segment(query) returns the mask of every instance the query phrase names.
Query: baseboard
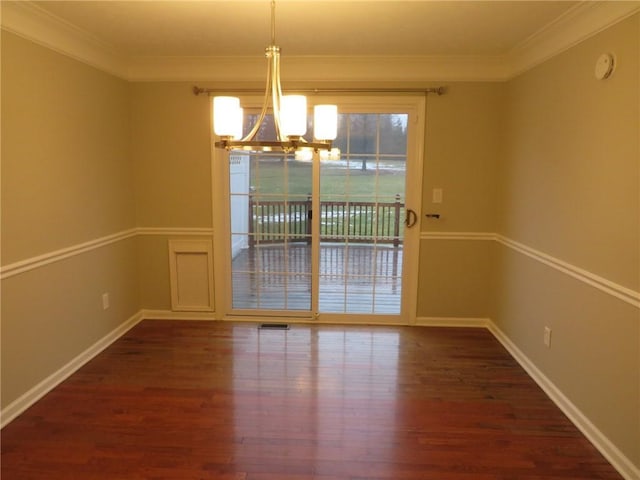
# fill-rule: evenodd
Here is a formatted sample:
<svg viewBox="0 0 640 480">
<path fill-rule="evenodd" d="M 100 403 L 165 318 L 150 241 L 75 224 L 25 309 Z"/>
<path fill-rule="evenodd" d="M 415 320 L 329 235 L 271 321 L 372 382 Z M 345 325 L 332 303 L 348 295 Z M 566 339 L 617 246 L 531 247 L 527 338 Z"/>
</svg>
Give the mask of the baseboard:
<svg viewBox="0 0 640 480">
<path fill-rule="evenodd" d="M 7 406 L 0 413 L 0 428 L 3 428 L 18 416 L 66 379 L 122 336 L 143 319 L 140 311 L 116 328 L 73 359 L 61 368 L 43 380 Z"/>
<path fill-rule="evenodd" d="M 488 320 L 486 327 L 549 397 L 612 465 L 626 480 L 640 480 L 640 468 L 636 467 L 563 393 L 562 391 L 538 369 L 535 365 L 508 337 L 493 321 Z"/>
<path fill-rule="evenodd" d="M 217 319 L 215 312 L 180 312 L 168 310 L 154 310 L 144 309 L 140 311 L 141 318 L 145 320 L 192 320 L 211 321 Z"/>
<path fill-rule="evenodd" d="M 487 318 L 461 317 L 417 317 L 415 325 L 418 326 L 447 327 L 464 327 L 483 328 L 487 328 L 491 320 Z"/>
<path fill-rule="evenodd" d="M 420 326 L 449 327 L 462 327 L 487 328 L 491 321 L 487 318 L 459 317 L 417 317 L 415 325 Z M 143 310 L 140 312 L 142 319 L 149 320 L 202 320 L 206 321 L 217 320 L 215 313 L 211 312 L 178 312 L 167 310 Z M 323 324 L 350 324 L 342 320 L 338 321 L 321 322 L 308 318 L 287 317 L 288 323 L 305 323 L 322 325 Z M 224 317 L 225 320 L 241 322 L 258 322 L 264 320 L 265 317 L 246 317 L 239 316 L 235 317 Z M 382 322 L 381 324 L 388 325 L 397 325 L 397 323 L 390 322 L 386 323 Z M 365 324 L 368 322 L 363 321 L 361 322 L 351 322 L 351 324 Z"/>
</svg>

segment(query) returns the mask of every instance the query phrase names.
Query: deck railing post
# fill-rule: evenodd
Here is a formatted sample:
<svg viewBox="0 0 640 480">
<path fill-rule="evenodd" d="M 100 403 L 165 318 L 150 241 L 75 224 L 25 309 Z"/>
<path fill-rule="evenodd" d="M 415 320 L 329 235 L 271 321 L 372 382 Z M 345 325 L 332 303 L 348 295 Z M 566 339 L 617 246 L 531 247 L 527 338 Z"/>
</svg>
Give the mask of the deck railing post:
<svg viewBox="0 0 640 480">
<path fill-rule="evenodd" d="M 311 193 L 308 193 L 306 204 L 306 240 L 307 244 L 311 244 L 312 238 L 311 239 L 312 229 L 312 214 L 313 216 L 312 207 L 312 197 Z"/>
<path fill-rule="evenodd" d="M 248 235 L 249 237 L 248 242 L 249 248 L 253 248 L 255 244 L 254 231 L 254 211 L 253 213 L 254 208 L 254 204 L 253 195 L 249 193 L 248 212 Z"/>
<path fill-rule="evenodd" d="M 400 194 L 395 194 L 395 203 L 394 208 L 395 206 L 394 225 L 394 232 L 393 247 L 399 247 L 400 225 L 400 209 L 401 205 L 400 200 Z"/>
</svg>

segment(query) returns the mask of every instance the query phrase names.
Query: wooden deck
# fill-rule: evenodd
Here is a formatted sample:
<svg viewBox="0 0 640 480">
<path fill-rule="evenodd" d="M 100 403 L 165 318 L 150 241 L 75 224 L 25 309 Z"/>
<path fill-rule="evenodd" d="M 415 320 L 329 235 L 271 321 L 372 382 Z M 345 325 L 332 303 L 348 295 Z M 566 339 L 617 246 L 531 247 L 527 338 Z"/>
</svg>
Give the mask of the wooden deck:
<svg viewBox="0 0 640 480">
<path fill-rule="evenodd" d="M 618 474 L 485 329 L 398 327 L 357 327 L 293 325 L 289 331 L 258 330 L 255 325 L 218 322 L 143 321 L 2 430 L 0 477 L 4 480 L 153 480 L 430 480 L 623 480 Z"/>
<path fill-rule="evenodd" d="M 325 313 L 400 314 L 402 278 L 402 246 L 396 247 L 388 245 L 322 243 L 320 248 L 319 289 L 319 311 Z M 311 310 L 311 247 L 304 243 L 266 245 L 245 249 L 233 260 L 233 307 L 237 309 L 298 310 Z"/>
</svg>

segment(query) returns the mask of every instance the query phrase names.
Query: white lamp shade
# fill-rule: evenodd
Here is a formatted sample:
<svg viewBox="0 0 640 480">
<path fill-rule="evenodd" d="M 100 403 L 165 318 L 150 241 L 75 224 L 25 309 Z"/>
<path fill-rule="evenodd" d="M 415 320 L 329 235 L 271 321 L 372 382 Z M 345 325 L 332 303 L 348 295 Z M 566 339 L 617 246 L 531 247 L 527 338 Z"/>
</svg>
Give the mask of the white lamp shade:
<svg viewBox="0 0 640 480">
<path fill-rule="evenodd" d="M 243 117 L 241 108 L 239 98 L 226 96 L 216 96 L 213 101 L 213 115 L 214 133 L 219 136 L 238 138 L 242 138 L 242 123 Z"/>
<path fill-rule="evenodd" d="M 316 105 L 314 108 L 314 137 L 319 140 L 334 140 L 337 136 L 337 105 Z"/>
<path fill-rule="evenodd" d="M 280 112 L 281 132 L 284 137 L 299 136 L 305 135 L 307 129 L 306 120 L 307 114 L 306 97 L 302 95 L 286 95 L 281 98 Z"/>
</svg>

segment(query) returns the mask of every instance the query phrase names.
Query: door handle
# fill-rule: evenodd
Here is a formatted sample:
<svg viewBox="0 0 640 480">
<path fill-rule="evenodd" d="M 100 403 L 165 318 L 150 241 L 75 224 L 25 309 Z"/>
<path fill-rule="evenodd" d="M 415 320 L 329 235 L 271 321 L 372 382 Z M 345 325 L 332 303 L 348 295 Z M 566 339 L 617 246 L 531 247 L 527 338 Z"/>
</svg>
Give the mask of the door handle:
<svg viewBox="0 0 640 480">
<path fill-rule="evenodd" d="M 416 212 L 414 210 L 410 209 L 406 209 L 405 224 L 407 228 L 411 228 L 416 225 L 416 224 L 418 220 L 418 216 Z"/>
</svg>

